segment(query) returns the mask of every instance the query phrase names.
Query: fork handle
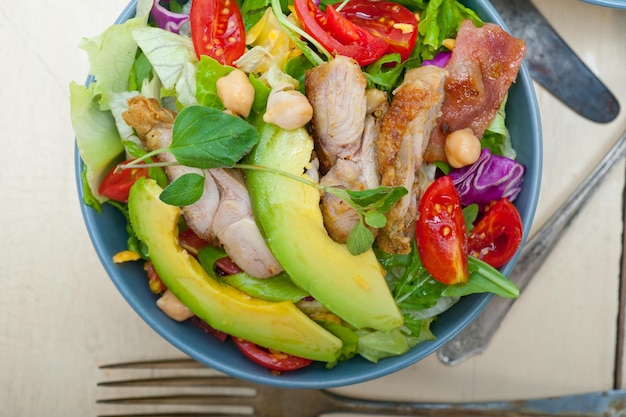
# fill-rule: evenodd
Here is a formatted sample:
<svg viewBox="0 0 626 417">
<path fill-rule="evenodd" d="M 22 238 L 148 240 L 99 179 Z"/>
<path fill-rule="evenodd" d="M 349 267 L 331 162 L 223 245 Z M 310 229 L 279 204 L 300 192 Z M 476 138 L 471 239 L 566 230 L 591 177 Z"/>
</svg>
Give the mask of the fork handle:
<svg viewBox="0 0 626 417">
<path fill-rule="evenodd" d="M 373 414 L 381 414 L 399 416 L 446 417 L 465 417 L 469 416 L 480 417 L 568 417 L 600 417 L 623 416 L 626 403 L 626 390 L 612 390 L 590 393 L 529 400 L 520 400 L 493 402 L 456 403 L 424 403 L 381 401 L 349 398 L 333 393 L 327 392 L 336 402 L 333 412 L 339 412 Z"/>
<path fill-rule="evenodd" d="M 575 217 L 613 166 L 626 155 L 626 130 L 597 166 L 545 223 L 526 244 L 516 264 L 509 277 L 523 291 L 532 278 L 542 265 L 565 231 Z M 516 299 L 495 297 L 481 314 L 467 327 L 439 350 L 438 355 L 442 362 L 449 365 L 455 365 L 470 357 L 483 351 L 491 339 L 501 322 Z"/>
</svg>

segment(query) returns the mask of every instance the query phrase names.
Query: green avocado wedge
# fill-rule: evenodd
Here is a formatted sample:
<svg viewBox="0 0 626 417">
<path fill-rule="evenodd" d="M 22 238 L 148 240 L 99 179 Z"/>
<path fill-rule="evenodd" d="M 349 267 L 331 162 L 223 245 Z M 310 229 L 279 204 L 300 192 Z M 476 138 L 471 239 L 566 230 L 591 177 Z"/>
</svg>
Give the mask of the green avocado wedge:
<svg viewBox="0 0 626 417">
<path fill-rule="evenodd" d="M 140 178 L 131 189 L 128 203 L 130 222 L 138 238 L 148 246 L 150 258 L 157 272 L 166 286 L 194 313 L 214 328 L 265 347 L 297 356 L 324 362 L 335 362 L 343 343 L 308 317 L 290 301 L 272 302 L 253 298 L 210 277 L 195 258 L 181 246 L 178 237 L 178 220 L 181 209 L 164 203 L 158 198 L 162 190 L 153 179 Z"/>
<path fill-rule="evenodd" d="M 337 243 L 329 237 L 324 227 L 322 215 L 319 205 L 320 193 L 315 187 L 278 174 L 256 170 L 248 170 L 245 175 L 255 217 L 271 251 L 295 283 L 309 293 L 329 310 L 356 328 L 368 328 L 384 331 L 389 331 L 402 325 L 403 318 L 392 297 L 386 282 L 384 272 L 371 249 L 357 256 L 352 255 L 345 245 Z M 294 175 L 302 175 L 309 166 L 313 147 L 312 139 L 304 128 L 287 131 L 272 125 L 260 124 L 260 142 L 246 159 L 245 163 L 276 169 Z"/>
</svg>

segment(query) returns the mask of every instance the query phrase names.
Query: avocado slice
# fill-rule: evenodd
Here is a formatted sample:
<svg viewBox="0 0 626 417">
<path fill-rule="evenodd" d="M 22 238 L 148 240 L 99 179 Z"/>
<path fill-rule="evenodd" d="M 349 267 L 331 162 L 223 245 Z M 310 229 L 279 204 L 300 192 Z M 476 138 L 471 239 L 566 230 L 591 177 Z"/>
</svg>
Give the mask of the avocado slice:
<svg viewBox="0 0 626 417">
<path fill-rule="evenodd" d="M 271 251 L 295 283 L 309 293 L 329 310 L 356 328 L 370 328 L 387 332 L 403 324 L 403 318 L 393 299 L 385 279 L 384 271 L 371 250 L 357 256 L 351 255 L 346 246 L 332 240 L 324 227 L 322 215 L 319 205 L 320 191 L 314 187 L 278 174 L 259 170 L 247 170 L 246 179 L 254 214 Z M 273 168 L 295 175 L 301 175 L 309 165 L 313 147 L 313 140 L 304 128 L 287 131 L 270 124 L 262 124 L 259 128 L 261 134 L 259 143 L 247 158 L 249 164 Z"/>
<path fill-rule="evenodd" d="M 167 287 L 194 313 L 213 327 L 233 336 L 248 340 L 262 346 L 301 357 L 324 362 L 333 362 L 339 357 L 342 341 L 321 327 L 302 312 L 291 301 L 273 302 L 256 299 L 210 277 L 195 258 L 181 246 L 178 237 L 178 220 L 181 209 L 164 203 L 158 198 L 162 190 L 153 179 L 140 178 L 131 189 L 128 203 L 130 222 L 138 238 L 148 246 L 150 258 L 157 272 Z"/>
</svg>

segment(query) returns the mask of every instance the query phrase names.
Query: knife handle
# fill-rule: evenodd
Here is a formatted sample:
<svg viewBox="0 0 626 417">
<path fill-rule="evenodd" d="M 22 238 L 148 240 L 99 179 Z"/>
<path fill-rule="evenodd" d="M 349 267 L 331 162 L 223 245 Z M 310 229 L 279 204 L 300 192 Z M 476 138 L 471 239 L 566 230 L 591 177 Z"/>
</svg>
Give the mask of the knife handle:
<svg viewBox="0 0 626 417">
<path fill-rule="evenodd" d="M 561 238 L 565 231 L 613 166 L 626 155 L 626 130 L 601 161 L 587 177 L 529 240 L 523 248 L 519 258 L 509 277 L 519 288 L 522 292 Z M 483 352 L 503 319 L 516 299 L 498 297 L 494 297 L 481 314 L 462 331 L 439 350 L 438 355 L 441 361 L 448 365 L 455 365 L 474 355 Z"/>
</svg>

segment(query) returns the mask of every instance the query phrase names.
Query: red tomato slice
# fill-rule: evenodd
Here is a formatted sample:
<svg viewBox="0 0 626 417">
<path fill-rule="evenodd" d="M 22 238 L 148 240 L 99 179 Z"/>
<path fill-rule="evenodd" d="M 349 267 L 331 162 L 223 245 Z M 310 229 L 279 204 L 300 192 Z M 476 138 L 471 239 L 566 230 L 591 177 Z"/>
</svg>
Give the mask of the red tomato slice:
<svg viewBox="0 0 626 417">
<path fill-rule="evenodd" d="M 135 167 L 124 169 L 117 169 L 121 165 L 131 162 L 134 159 L 130 159 L 113 167 L 107 174 L 100 185 L 98 191 L 99 194 L 113 200 L 120 202 L 127 203 L 130 189 L 139 177 L 148 177 L 148 168 Z"/>
<path fill-rule="evenodd" d="M 149 287 L 151 291 L 155 294 L 160 294 L 167 290 L 167 288 L 156 271 L 151 261 L 147 261 L 144 265 L 144 269 L 146 272 L 148 279 Z"/>
<path fill-rule="evenodd" d="M 194 256 L 197 256 L 199 250 L 208 245 L 210 243 L 205 240 L 197 236 L 192 229 L 187 229 L 179 234 L 179 239 L 182 247 L 186 249 L 190 253 Z"/>
<path fill-rule="evenodd" d="M 467 240 L 466 228 L 459 196 L 451 179 L 447 176 L 443 176 L 434 181 L 426 190 L 421 198 L 419 206 L 419 217 L 416 223 L 416 237 L 419 255 L 426 270 L 437 280 L 446 284 L 455 284 L 467 282 L 469 275 L 468 269 Z"/>
<path fill-rule="evenodd" d="M 222 342 L 226 341 L 229 335 L 228 334 L 214 328 L 204 321 L 197 316 L 193 316 L 190 320 L 195 325 L 205 332 L 205 333 L 209 334 L 213 336 Z"/>
<path fill-rule="evenodd" d="M 227 275 L 233 275 L 244 271 L 228 256 L 219 259 L 215 262 L 215 266 L 218 274 L 226 276 Z"/>
<path fill-rule="evenodd" d="M 307 366 L 312 363 L 312 360 L 307 359 L 283 353 L 270 351 L 251 342 L 238 338 L 233 338 L 235 344 L 244 355 L 252 361 L 273 371 L 283 372 L 296 370 Z"/>
<path fill-rule="evenodd" d="M 202 55 L 210 56 L 225 65 L 230 65 L 245 53 L 245 28 L 240 10 L 235 0 L 193 0 L 190 12 L 190 28 L 195 51 L 199 60 Z"/>
<path fill-rule="evenodd" d="M 311 0 L 294 0 L 295 11 L 306 32 L 314 38 L 328 51 L 334 55 L 340 55 L 353 58 L 362 66 L 373 63 L 385 54 L 388 50 L 388 46 L 383 40 L 372 35 L 337 13 L 333 6 L 328 5 L 324 14 Z"/>
<path fill-rule="evenodd" d="M 485 215 L 478 222 L 471 232 L 468 240 L 469 254 L 484 261 L 490 265 L 496 268 L 500 267 L 507 263 L 515 254 L 521 244 L 523 232 L 521 218 L 519 213 L 515 206 L 505 197 L 487 206 Z"/>
<path fill-rule="evenodd" d="M 359 27 L 364 29 L 373 35 L 384 40 L 389 46 L 391 52 L 396 52 L 400 54 L 403 61 L 409 58 L 416 42 L 418 31 L 418 22 L 414 14 L 406 8 L 394 2 L 378 0 L 351 0 L 338 12 L 344 17 Z"/>
</svg>

